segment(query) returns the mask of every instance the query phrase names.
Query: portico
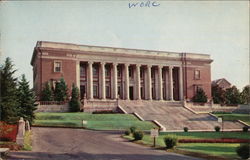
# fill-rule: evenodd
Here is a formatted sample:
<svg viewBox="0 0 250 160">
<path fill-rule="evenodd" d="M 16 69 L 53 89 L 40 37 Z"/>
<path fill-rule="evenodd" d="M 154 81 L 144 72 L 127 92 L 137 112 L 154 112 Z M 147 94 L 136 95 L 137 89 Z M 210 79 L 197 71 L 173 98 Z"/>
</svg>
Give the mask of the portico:
<svg viewBox="0 0 250 160">
<path fill-rule="evenodd" d="M 81 68 L 78 71 L 80 76 L 79 80 L 80 80 L 79 86 L 80 90 L 81 98 L 86 94 L 86 98 L 91 100 L 94 99 L 100 99 L 104 100 L 109 99 L 116 99 L 118 98 L 126 100 L 152 100 L 179 101 L 183 99 L 183 88 L 179 86 L 183 85 L 182 72 L 182 66 L 176 66 L 160 64 L 159 65 L 145 64 L 138 64 L 119 62 L 113 63 L 102 61 L 81 61 L 76 68 Z"/>
</svg>

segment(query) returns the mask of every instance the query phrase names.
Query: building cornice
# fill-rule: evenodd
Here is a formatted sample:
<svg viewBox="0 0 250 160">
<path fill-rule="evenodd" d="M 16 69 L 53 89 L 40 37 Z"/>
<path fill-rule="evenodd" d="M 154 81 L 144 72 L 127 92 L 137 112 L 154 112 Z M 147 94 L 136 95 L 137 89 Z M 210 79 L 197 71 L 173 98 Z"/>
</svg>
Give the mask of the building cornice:
<svg viewBox="0 0 250 160">
<path fill-rule="evenodd" d="M 33 62 L 36 55 L 35 55 L 38 50 L 45 51 L 50 51 L 64 53 L 68 53 L 80 55 L 82 54 L 102 56 L 112 56 L 125 57 L 129 57 L 134 56 L 132 57 L 136 58 L 159 59 L 164 59 L 172 61 L 178 61 L 182 60 L 183 53 L 171 52 L 162 51 L 148 50 L 136 49 L 120 48 L 108 47 L 96 46 L 80 45 L 65 43 L 52 42 L 42 41 L 38 41 L 36 46 L 34 49 L 33 55 L 31 61 L 31 65 L 33 65 Z M 205 54 L 201 54 L 190 53 L 186 54 L 186 60 L 189 61 L 201 61 L 207 63 L 211 63 L 210 55 Z"/>
</svg>

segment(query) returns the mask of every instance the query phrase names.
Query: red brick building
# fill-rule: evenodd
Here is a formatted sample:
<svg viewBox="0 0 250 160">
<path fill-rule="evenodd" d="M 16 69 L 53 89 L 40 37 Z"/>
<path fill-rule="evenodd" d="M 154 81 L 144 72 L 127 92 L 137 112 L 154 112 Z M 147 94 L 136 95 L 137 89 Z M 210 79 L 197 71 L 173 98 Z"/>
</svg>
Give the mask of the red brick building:
<svg viewBox="0 0 250 160">
<path fill-rule="evenodd" d="M 150 100 L 173 101 L 181 101 L 184 99 L 191 99 L 199 87 L 204 90 L 209 100 L 211 97 L 211 69 L 210 65 L 212 61 L 209 55 L 204 54 L 184 53 L 133 49 L 106 47 L 92 46 L 42 41 L 38 41 L 35 47 L 31 61 L 33 68 L 33 73 L 34 89 L 38 98 L 45 82 L 50 82 L 52 85 L 62 77 L 64 78 L 70 90 L 72 83 L 75 83 L 80 90 L 82 99 L 85 93 L 87 99 L 100 99 L 104 100 L 117 98 L 130 100 Z"/>
</svg>

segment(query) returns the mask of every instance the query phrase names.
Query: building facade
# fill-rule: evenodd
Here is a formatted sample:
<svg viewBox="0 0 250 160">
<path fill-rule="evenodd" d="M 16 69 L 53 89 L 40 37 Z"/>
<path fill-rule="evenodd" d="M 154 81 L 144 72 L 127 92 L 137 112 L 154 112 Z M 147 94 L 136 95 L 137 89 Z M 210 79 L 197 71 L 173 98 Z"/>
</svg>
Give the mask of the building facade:
<svg viewBox="0 0 250 160">
<path fill-rule="evenodd" d="M 211 98 L 211 69 L 210 65 L 212 61 L 209 55 L 204 54 L 182 53 L 159 51 L 132 49 L 91 46 L 42 41 L 38 41 L 35 47 L 31 61 L 33 68 L 33 74 L 34 90 L 39 99 L 44 83 L 49 82 L 52 86 L 63 76 L 70 90 L 73 83 L 80 89 L 80 95 L 82 99 L 86 94 L 86 98 L 90 100 L 97 99 L 105 100 L 118 98 L 128 100 L 145 100 L 180 101 L 184 99 L 191 100 L 197 89 L 202 87 L 209 99 Z"/>
</svg>

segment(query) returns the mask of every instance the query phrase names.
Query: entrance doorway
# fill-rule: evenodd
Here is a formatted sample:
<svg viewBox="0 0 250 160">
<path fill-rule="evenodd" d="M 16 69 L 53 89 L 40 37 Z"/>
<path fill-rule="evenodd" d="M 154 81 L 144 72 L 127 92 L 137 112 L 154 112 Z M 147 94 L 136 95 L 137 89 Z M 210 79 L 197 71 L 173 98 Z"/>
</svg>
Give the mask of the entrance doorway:
<svg viewBox="0 0 250 160">
<path fill-rule="evenodd" d="M 134 98 L 133 93 L 133 86 L 129 87 L 129 96 L 130 100 L 133 100 L 134 99 L 133 96 Z"/>
<path fill-rule="evenodd" d="M 80 88 L 80 98 L 83 99 L 84 97 L 85 92 L 86 94 L 85 89 L 85 85 L 81 85 Z"/>
</svg>

